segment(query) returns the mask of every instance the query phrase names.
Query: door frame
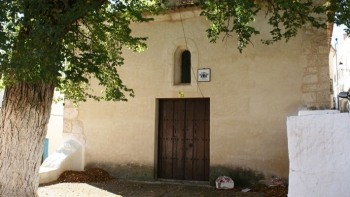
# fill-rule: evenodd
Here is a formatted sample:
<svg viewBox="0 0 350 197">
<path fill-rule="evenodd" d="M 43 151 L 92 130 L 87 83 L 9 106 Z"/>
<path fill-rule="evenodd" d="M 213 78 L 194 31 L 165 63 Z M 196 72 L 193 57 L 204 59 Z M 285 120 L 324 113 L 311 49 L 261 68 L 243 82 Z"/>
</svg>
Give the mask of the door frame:
<svg viewBox="0 0 350 197">
<path fill-rule="evenodd" d="M 204 99 L 208 99 L 209 103 L 209 112 L 208 116 L 209 120 L 208 131 L 209 132 L 208 137 L 209 142 L 208 143 L 208 159 L 209 157 L 208 166 L 208 174 L 206 178 L 207 179 L 209 180 L 210 174 L 210 136 L 211 138 L 210 129 L 210 107 L 210 98 L 201 97 L 199 98 L 158 98 L 156 99 L 155 108 L 155 133 L 154 142 L 155 146 L 154 151 L 154 177 L 155 179 L 168 180 L 190 181 L 194 181 L 198 182 L 198 180 L 188 180 L 174 179 L 158 178 L 159 174 L 159 168 L 158 170 L 159 164 L 159 152 L 160 150 L 159 143 L 160 115 L 160 101 L 163 100 L 193 100 Z"/>
</svg>

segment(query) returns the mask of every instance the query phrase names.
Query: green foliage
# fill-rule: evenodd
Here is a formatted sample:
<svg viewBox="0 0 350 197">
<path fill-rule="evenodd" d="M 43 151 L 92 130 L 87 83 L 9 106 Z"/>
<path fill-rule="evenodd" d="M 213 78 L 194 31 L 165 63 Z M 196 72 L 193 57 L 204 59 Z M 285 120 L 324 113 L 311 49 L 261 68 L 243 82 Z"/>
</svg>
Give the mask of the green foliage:
<svg viewBox="0 0 350 197">
<path fill-rule="evenodd" d="M 122 49 L 128 48 L 136 52 L 146 49 L 146 37 L 132 37 L 129 25 L 133 22 L 146 22 L 153 19 L 144 17 L 143 13 L 157 14 L 161 9 L 161 0 L 24 0 L 20 1 L 6 0 L 0 0 L 0 70 L 4 87 L 18 82 L 37 83 L 53 83 L 58 90 L 67 98 L 77 102 L 84 101 L 88 98 L 100 100 L 126 101 L 128 96 L 134 96 L 133 91 L 124 85 L 117 72 L 117 67 L 123 64 Z M 256 16 L 263 11 L 267 19 L 267 23 L 271 26 L 270 37 L 261 41 L 266 44 L 272 44 L 283 39 L 287 41 L 297 35 L 299 29 L 308 23 L 317 28 L 326 28 L 325 20 L 319 18 L 320 14 L 327 13 L 327 20 L 336 24 L 345 24 L 347 33 L 350 34 L 350 21 L 349 1 L 343 0 L 330 0 L 325 4 L 316 4 L 310 0 L 198 0 L 202 10 L 202 15 L 207 17 L 211 24 L 207 31 L 210 42 L 215 42 L 222 34 L 224 39 L 236 34 L 240 53 L 250 42 L 253 35 L 261 34 L 254 25 Z M 94 93 L 89 86 L 93 77 L 99 81 L 99 85 L 103 88 L 102 93 Z"/>
<path fill-rule="evenodd" d="M 320 14 L 323 10 L 321 6 L 314 5 L 312 1 L 307 1 L 285 0 L 277 0 L 273 1 L 268 1 L 267 6 L 267 10 L 266 15 L 270 15 L 269 21 L 268 23 L 274 28 L 270 32 L 273 38 L 261 41 L 266 44 L 271 44 L 284 38 L 287 42 L 291 38 L 296 36 L 300 28 L 307 23 L 311 23 L 312 26 L 319 28 L 321 27 L 326 28 L 325 20 L 319 19 L 315 17 L 316 14 Z"/>
<path fill-rule="evenodd" d="M 268 45 L 281 40 L 289 41 L 293 37 L 297 35 L 299 29 L 308 23 L 317 28 L 326 28 L 326 18 L 321 18 L 322 14 L 327 14 L 329 22 L 334 22 L 339 25 L 344 24 L 348 27 L 347 31 L 349 35 L 350 19 L 350 13 L 349 8 L 350 2 L 346 0 L 331 0 L 326 4 L 318 4 L 310 0 L 231 0 L 200 0 L 200 5 L 203 10 L 202 15 L 206 16 L 211 23 L 210 27 L 207 31 L 207 35 L 211 42 L 215 42 L 223 32 L 224 38 L 233 35 L 229 34 L 233 32 L 238 36 L 238 48 L 240 52 L 251 42 L 251 36 L 256 35 L 260 33 L 254 25 L 255 19 L 258 12 L 264 12 L 268 23 L 272 29 L 270 32 L 271 37 L 261 40 L 263 43 Z"/>
<path fill-rule="evenodd" d="M 326 5 L 326 10 L 328 10 L 327 14 L 327 18 L 329 22 L 332 22 L 338 25 L 338 26 L 343 24 L 344 25 L 346 26 L 345 31 L 348 34 L 346 35 L 350 35 L 350 1 L 348 0 L 329 0 L 327 4 Z"/>
<path fill-rule="evenodd" d="M 252 1 L 242 0 L 203 0 L 199 1 L 203 10 L 201 14 L 202 15 L 206 16 L 208 20 L 212 22 L 211 26 L 207 31 L 208 37 L 212 43 L 217 41 L 221 32 L 224 32 L 226 38 L 230 36 L 229 32 L 236 32 L 238 39 L 238 49 L 242 52 L 243 48 L 248 44 L 249 44 L 251 36 L 255 35 L 260 33 L 253 26 L 249 25 L 256 20 L 254 18 L 261 9 L 261 7 L 259 4 Z"/>
<path fill-rule="evenodd" d="M 122 49 L 126 47 L 136 52 L 144 50 L 146 46 L 144 37 L 131 37 L 130 22 L 146 22 L 153 19 L 142 16 L 144 12 L 154 13 L 160 10 L 157 6 L 160 2 L 149 0 L 126 0 L 122 1 L 108 0 L 28 0 L 19 1 L 0 0 L 0 71 L 3 76 L 3 85 L 10 85 L 21 81 L 29 83 L 54 83 L 55 87 L 68 99 L 72 99 L 77 102 L 92 98 L 96 100 L 126 100 L 125 92 L 130 96 L 134 95 L 132 90 L 127 88 L 122 82 L 117 72 L 117 67 L 123 64 Z M 92 78 L 96 78 L 103 89 L 102 94 L 95 94 L 89 90 L 89 84 Z"/>
</svg>

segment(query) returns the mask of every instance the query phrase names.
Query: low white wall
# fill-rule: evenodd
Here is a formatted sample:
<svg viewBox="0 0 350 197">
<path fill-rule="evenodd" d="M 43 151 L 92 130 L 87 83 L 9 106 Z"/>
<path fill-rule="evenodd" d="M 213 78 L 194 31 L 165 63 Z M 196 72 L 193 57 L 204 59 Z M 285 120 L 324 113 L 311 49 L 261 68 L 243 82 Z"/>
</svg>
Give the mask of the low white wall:
<svg viewBox="0 0 350 197">
<path fill-rule="evenodd" d="M 326 114 L 318 115 L 292 116 L 287 118 L 288 146 L 290 164 L 289 177 L 289 186 L 288 197 L 309 197 L 349 196 L 350 192 L 350 178 L 349 174 L 350 170 L 350 114 L 345 113 L 339 114 Z"/>
<path fill-rule="evenodd" d="M 61 145 L 58 149 L 45 160 L 41 166 L 39 172 L 39 182 L 40 184 L 54 181 L 58 179 L 59 175 L 65 171 L 68 170 L 80 171 L 84 170 L 84 147 L 78 142 L 74 140 L 69 140 Z"/>
<path fill-rule="evenodd" d="M 304 115 L 315 115 L 328 114 L 332 114 L 341 113 L 337 110 L 300 110 L 298 113 L 299 116 Z"/>
</svg>

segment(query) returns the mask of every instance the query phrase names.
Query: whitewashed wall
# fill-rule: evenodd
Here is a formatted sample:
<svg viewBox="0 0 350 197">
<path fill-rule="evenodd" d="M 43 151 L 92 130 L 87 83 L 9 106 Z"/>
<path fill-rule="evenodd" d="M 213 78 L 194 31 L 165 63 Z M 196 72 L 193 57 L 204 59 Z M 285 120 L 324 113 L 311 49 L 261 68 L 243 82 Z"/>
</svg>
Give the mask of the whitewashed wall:
<svg viewBox="0 0 350 197">
<path fill-rule="evenodd" d="M 289 188 L 288 197 L 319 197 L 342 196 L 349 196 L 350 192 L 350 178 L 349 174 L 350 170 L 350 159 L 349 155 L 350 151 L 350 114 L 345 113 L 339 114 L 310 115 L 300 116 L 292 116 L 287 118 L 288 145 L 290 165 L 289 178 Z"/>
</svg>

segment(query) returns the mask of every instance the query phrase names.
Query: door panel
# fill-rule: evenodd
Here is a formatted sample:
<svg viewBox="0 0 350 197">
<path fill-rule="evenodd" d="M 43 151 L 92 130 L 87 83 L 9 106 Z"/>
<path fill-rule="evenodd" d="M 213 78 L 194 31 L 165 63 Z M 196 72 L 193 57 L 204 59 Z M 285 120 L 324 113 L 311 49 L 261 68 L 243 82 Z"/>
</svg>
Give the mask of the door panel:
<svg viewBox="0 0 350 197">
<path fill-rule="evenodd" d="M 162 122 L 161 127 L 160 129 L 164 132 L 159 132 L 159 144 L 162 149 L 159 149 L 159 159 L 160 164 L 158 169 L 159 169 L 164 178 L 172 178 L 172 174 L 170 170 L 172 169 L 172 157 L 171 159 L 172 151 L 172 142 L 171 142 L 173 126 L 173 106 L 172 101 L 167 101 L 169 102 L 162 102 L 164 103 L 160 106 L 161 112 L 160 110 L 162 118 L 158 121 Z"/>
<path fill-rule="evenodd" d="M 184 133 L 185 103 L 183 100 L 175 100 L 174 103 L 174 120 L 173 141 L 172 139 L 173 145 L 173 178 L 176 179 L 183 179 L 183 157 L 184 152 L 183 149 Z"/>
<path fill-rule="evenodd" d="M 184 160 L 185 170 L 184 174 L 185 176 L 184 180 L 193 180 L 193 164 L 194 150 L 193 133 L 194 127 L 193 129 L 194 121 L 193 123 L 194 117 L 194 100 L 188 100 L 186 103 L 186 126 L 185 131 L 186 129 L 185 146 L 185 162 Z"/>
<path fill-rule="evenodd" d="M 158 169 L 158 177 L 161 178 L 187 180 L 208 180 L 209 178 L 209 124 L 210 110 L 209 112 L 210 100 L 208 99 L 165 99 L 159 101 L 159 126 Z"/>
<path fill-rule="evenodd" d="M 205 127 L 204 134 L 205 132 L 204 141 L 204 147 L 205 145 L 204 152 L 204 173 L 205 171 L 204 177 L 208 177 L 207 179 L 209 180 L 209 171 L 210 165 L 209 167 L 210 161 L 210 124 L 210 101 L 208 98 L 205 102 L 205 109 L 206 107 L 205 114 Z"/>
</svg>

